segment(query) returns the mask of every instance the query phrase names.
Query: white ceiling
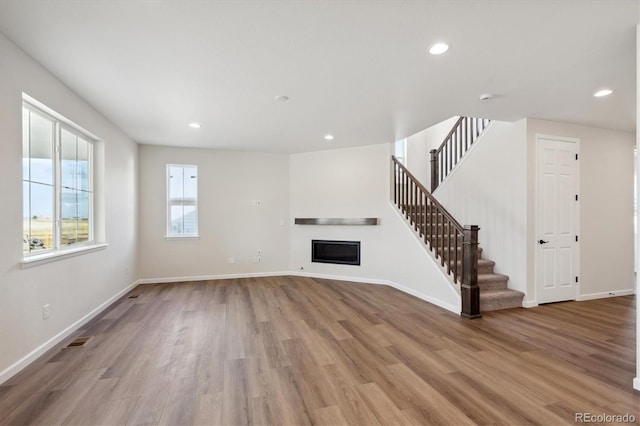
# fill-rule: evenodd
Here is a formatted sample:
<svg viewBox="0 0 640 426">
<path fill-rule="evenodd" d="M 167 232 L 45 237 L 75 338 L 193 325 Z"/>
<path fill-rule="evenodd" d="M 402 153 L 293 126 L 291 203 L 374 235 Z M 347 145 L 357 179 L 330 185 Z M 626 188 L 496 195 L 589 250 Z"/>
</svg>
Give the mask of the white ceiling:
<svg viewBox="0 0 640 426">
<path fill-rule="evenodd" d="M 0 0 L 0 30 L 139 143 L 261 151 L 296 152 L 388 142 L 408 136 L 453 115 L 467 115 L 511 121 L 528 116 L 635 132 L 635 28 L 639 17 L 637 0 L 398 0 L 376 1 L 363 0 L 213 1 L 183 0 L 163 1 L 105 0 Z M 436 41 L 446 41 L 452 48 L 440 57 L 428 55 L 427 48 Z M 608 98 L 595 99 L 592 93 L 605 86 L 615 90 Z M 494 94 L 492 101 L 480 102 L 478 96 L 488 92 Z M 194 120 L 203 124 L 197 131 L 186 125 Z M 288 95 L 289 102 L 275 101 L 275 95 Z M 327 132 L 336 136 L 330 143 L 322 139 Z"/>
</svg>

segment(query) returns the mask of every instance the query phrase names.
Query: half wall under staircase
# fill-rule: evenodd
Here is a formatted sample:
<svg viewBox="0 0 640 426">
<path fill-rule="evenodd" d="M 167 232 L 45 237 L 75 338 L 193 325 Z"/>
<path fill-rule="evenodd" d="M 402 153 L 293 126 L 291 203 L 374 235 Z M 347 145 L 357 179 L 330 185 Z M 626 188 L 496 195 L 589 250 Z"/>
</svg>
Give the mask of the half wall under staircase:
<svg viewBox="0 0 640 426">
<path fill-rule="evenodd" d="M 508 288 L 509 276 L 494 273 L 495 262 L 482 257 L 482 248 L 478 246 L 478 226 L 472 225 L 461 226 L 435 198 L 396 158 L 392 157 L 393 186 L 392 191 L 394 204 L 423 243 L 441 265 L 452 281 L 453 285 L 460 288 L 462 303 L 461 315 L 470 318 L 480 317 L 480 312 L 521 307 L 524 293 Z"/>
</svg>

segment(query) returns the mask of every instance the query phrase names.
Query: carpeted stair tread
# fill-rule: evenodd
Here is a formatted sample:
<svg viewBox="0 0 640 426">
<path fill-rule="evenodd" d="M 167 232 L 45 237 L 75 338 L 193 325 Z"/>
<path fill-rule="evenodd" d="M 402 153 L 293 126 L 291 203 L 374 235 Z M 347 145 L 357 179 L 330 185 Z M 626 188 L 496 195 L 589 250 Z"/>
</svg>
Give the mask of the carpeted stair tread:
<svg viewBox="0 0 640 426">
<path fill-rule="evenodd" d="M 480 312 L 484 312 L 489 311 L 522 307 L 522 302 L 524 295 L 522 292 L 506 288 L 504 289 L 484 290 L 480 292 Z"/>
</svg>

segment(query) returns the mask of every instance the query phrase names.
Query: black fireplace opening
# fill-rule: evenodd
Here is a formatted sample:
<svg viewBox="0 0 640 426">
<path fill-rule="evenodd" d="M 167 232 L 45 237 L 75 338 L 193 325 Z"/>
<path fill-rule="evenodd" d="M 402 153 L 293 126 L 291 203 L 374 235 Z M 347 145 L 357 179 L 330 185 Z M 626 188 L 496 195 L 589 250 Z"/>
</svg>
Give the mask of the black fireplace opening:
<svg viewBox="0 0 640 426">
<path fill-rule="evenodd" d="M 360 241 L 346 241 L 324 240 L 312 240 L 312 262 L 337 264 L 356 265 L 360 265 Z"/>
</svg>

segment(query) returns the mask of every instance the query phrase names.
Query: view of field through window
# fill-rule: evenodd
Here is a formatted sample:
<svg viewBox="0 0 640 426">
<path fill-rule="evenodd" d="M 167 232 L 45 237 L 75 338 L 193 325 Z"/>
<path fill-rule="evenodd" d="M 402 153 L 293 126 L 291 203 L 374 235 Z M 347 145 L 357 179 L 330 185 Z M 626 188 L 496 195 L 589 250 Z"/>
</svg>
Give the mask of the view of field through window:
<svg viewBox="0 0 640 426">
<path fill-rule="evenodd" d="M 52 119 L 27 108 L 23 109 L 23 208 L 24 226 L 23 253 L 29 253 L 35 251 L 49 250 L 91 240 L 91 225 L 90 221 L 92 196 L 90 174 L 90 164 L 92 144 L 75 133 L 59 125 Z"/>
</svg>

